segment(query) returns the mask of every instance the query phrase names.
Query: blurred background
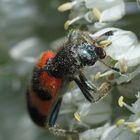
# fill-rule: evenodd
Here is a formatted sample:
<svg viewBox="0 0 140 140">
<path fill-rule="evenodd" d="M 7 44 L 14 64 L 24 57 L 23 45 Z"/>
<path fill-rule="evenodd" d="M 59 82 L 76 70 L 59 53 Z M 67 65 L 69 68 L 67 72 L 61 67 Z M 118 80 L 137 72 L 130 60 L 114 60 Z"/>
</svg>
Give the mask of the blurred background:
<svg viewBox="0 0 140 140">
<path fill-rule="evenodd" d="M 50 134 L 45 130 L 39 128 L 33 124 L 28 115 L 26 108 L 26 101 L 25 97 L 26 89 L 30 80 L 31 75 L 34 63 L 32 57 L 38 57 L 42 51 L 49 49 L 52 42 L 66 35 L 67 31 L 64 31 L 63 23 L 68 19 L 69 12 L 61 13 L 57 12 L 57 7 L 65 1 L 63 0 L 25 0 L 0 0 L 0 140 L 54 140 L 63 139 L 57 137 Z M 140 38 L 140 13 L 134 0 L 131 0 L 126 7 L 127 15 L 120 21 L 116 22 L 114 26 L 117 27 L 135 32 L 138 38 Z M 24 61 L 19 57 L 27 56 L 28 62 Z M 131 2 L 131 8 L 128 6 Z M 25 44 L 28 48 L 24 48 Z"/>
<path fill-rule="evenodd" d="M 24 52 L 29 56 L 34 57 L 38 57 L 41 52 L 49 48 L 49 43 L 54 40 L 64 35 L 63 24 L 67 14 L 62 14 L 57 11 L 57 7 L 64 1 L 50 0 L 0 0 L 0 140 L 38 140 L 55 139 L 53 135 L 49 135 L 46 130 L 39 128 L 34 124 L 33 124 L 28 115 L 26 108 L 26 101 L 25 97 L 26 89 L 30 81 L 31 76 L 34 63 L 28 63 L 19 59 L 20 55 L 22 56 Z M 15 51 L 17 48 L 21 48 L 25 45 L 27 45 L 29 51 L 25 51 L 17 50 L 16 52 L 13 50 L 11 53 L 11 49 L 15 48 Z"/>
</svg>

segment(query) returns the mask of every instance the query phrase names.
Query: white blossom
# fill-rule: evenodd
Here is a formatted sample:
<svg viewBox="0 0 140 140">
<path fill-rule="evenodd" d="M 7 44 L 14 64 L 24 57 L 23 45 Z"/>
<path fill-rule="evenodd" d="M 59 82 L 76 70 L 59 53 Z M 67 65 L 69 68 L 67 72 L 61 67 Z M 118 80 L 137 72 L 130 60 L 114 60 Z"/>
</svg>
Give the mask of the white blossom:
<svg viewBox="0 0 140 140">
<path fill-rule="evenodd" d="M 140 45 L 136 36 L 133 32 L 129 31 L 122 30 L 118 29 L 114 34 L 113 36 L 109 36 L 109 38 L 107 39 L 111 40 L 112 44 L 106 48 L 106 50 L 107 54 L 113 58 L 114 60 L 118 60 L 118 61 L 122 62 L 124 61 L 128 67 L 135 66 L 139 64 L 140 62 L 140 52 L 139 54 L 140 49 Z"/>
<path fill-rule="evenodd" d="M 101 12 L 101 13 L 99 21 L 102 22 L 106 22 L 115 21 L 123 17 L 125 13 L 125 5 L 123 0 L 98 0 L 99 1 L 95 0 L 86 0 L 86 7 L 89 8 L 98 8 Z"/>
<path fill-rule="evenodd" d="M 131 132 L 131 133 L 136 134 L 140 134 L 140 118 L 139 120 L 140 116 L 140 111 L 139 107 L 140 101 L 140 94 L 138 91 L 137 97 L 136 95 L 137 99 L 132 105 L 130 105 L 123 101 L 125 100 L 122 98 L 125 98 L 121 96 L 118 101 L 120 107 L 124 107 L 130 111 L 131 113 L 132 111 L 132 115 L 130 115 L 130 116 L 125 122 L 125 120 L 122 122 L 120 119 L 118 122 L 119 125 L 124 127 L 125 128 L 129 129 Z M 120 123 L 121 121 L 122 123 Z"/>
<path fill-rule="evenodd" d="M 28 38 L 30 39 L 26 39 L 20 42 L 13 46 L 9 52 L 11 57 L 15 60 L 19 60 L 31 63 L 35 63 L 36 62 L 36 58 L 32 56 L 34 55 L 34 53 L 38 50 L 39 52 L 39 47 L 38 49 L 39 44 L 39 40 L 36 38 Z"/>
<path fill-rule="evenodd" d="M 95 125 L 103 123 L 109 120 L 110 120 L 112 112 L 111 103 L 109 98 L 106 98 L 106 100 L 103 100 L 99 102 L 95 103 L 91 103 L 86 100 L 84 96 L 78 88 L 76 88 L 76 89 L 66 93 L 63 98 L 63 102 L 61 114 L 64 114 L 69 112 L 72 113 L 74 118 L 78 121 L 78 123 L 84 126 L 89 127 L 92 125 Z M 68 111 L 65 111 L 66 110 Z"/>
<path fill-rule="evenodd" d="M 70 19 L 66 21 L 65 25 L 64 26 L 66 30 L 70 25 L 71 25 L 80 20 L 83 19 L 90 23 L 95 23 L 99 24 L 100 22 L 100 26 L 103 27 L 110 22 L 113 22 L 118 20 L 122 18 L 125 14 L 125 4 L 123 0 L 97 0 L 99 1 L 95 0 L 73 0 L 72 2 L 68 2 L 63 4 L 58 7 L 58 10 L 62 12 L 67 10 L 71 10 Z M 95 28 L 96 27 L 96 25 L 98 29 L 99 25 L 98 26 L 96 24 Z"/>
<path fill-rule="evenodd" d="M 113 35 L 111 35 L 106 39 L 111 42 L 105 49 L 107 56 L 111 57 L 114 60 L 118 62 L 115 65 L 115 67 L 118 67 L 121 71 L 122 72 L 126 72 L 129 68 L 137 66 L 140 64 L 140 44 L 136 36 L 133 32 L 129 31 L 122 30 L 117 28 L 109 27 L 111 28 L 106 28 L 99 31 L 93 34 L 91 34 L 91 37 L 94 39 L 96 39 L 106 32 L 111 31 L 113 32 Z M 138 69 L 137 74 L 139 70 L 140 69 Z"/>
</svg>

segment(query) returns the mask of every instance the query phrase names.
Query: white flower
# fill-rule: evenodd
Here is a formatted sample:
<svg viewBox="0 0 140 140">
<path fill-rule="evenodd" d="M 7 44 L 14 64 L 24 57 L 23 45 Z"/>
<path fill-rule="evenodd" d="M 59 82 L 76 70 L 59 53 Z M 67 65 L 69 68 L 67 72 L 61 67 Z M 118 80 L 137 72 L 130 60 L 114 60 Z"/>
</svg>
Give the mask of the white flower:
<svg viewBox="0 0 140 140">
<path fill-rule="evenodd" d="M 105 28 L 95 33 L 90 35 L 93 39 L 97 39 L 105 33 L 109 31 L 112 31 L 113 33 L 113 35 L 111 35 L 106 39 L 111 42 L 112 42 L 109 46 L 105 47 L 105 49 L 107 56 L 109 56 L 114 60 L 118 62 L 114 66 L 117 67 L 122 71 L 120 72 L 126 72 L 128 68 L 130 68 L 136 66 L 140 64 L 140 44 L 136 36 L 133 32 L 129 31 L 122 30 L 117 28 Z M 137 73 L 139 70 L 138 68 L 138 70 Z"/>
<path fill-rule="evenodd" d="M 129 31 L 128 31 L 117 29 L 118 30 L 114 32 L 114 35 L 110 36 L 109 36 L 108 40 L 109 40 L 113 43 L 107 47 L 106 48 L 106 53 L 115 60 L 119 61 L 118 62 L 116 65 L 118 66 L 125 65 L 129 68 L 129 67 L 138 66 L 136 65 L 140 64 L 140 43 L 139 43 L 137 38 L 135 34 L 133 32 Z"/>
<path fill-rule="evenodd" d="M 136 0 L 138 8 L 140 9 L 140 0 Z"/>
<path fill-rule="evenodd" d="M 108 123 L 100 127 L 94 129 L 90 129 L 85 131 L 81 133 L 80 134 L 80 138 L 83 140 L 100 140 L 101 135 L 105 132 L 103 131 L 106 131 L 110 126 L 110 124 Z"/>
<path fill-rule="evenodd" d="M 100 78 L 107 78 L 111 82 L 121 86 L 116 86 L 120 93 L 126 96 L 133 97 L 133 92 L 137 92 L 139 89 L 138 83 L 139 79 L 137 78 L 140 72 L 140 44 L 136 36 L 133 32 L 129 31 L 122 30 L 117 28 L 105 28 L 95 33 L 90 35 L 94 40 L 101 38 L 106 39 L 100 41 L 99 44 L 102 42 L 113 42 L 108 46 L 104 47 L 105 50 L 108 57 L 105 59 L 106 63 L 111 64 L 115 67 L 119 69 L 121 73 L 117 72 L 117 73 L 113 70 L 109 69 L 106 71 L 102 71 L 101 68 L 98 68 L 98 72 L 97 70 L 94 77 L 95 80 L 98 80 Z M 108 37 L 106 36 L 102 36 L 107 32 L 110 32 L 108 31 L 112 31 L 114 33 Z M 131 83 L 123 85 L 120 84 L 125 83 L 129 83 L 127 82 L 131 81 Z"/>
<path fill-rule="evenodd" d="M 110 97 L 106 99 L 96 103 L 91 103 L 86 100 L 84 96 L 81 92 L 79 88 L 77 88 L 69 92 L 68 92 L 64 95 L 63 99 L 62 108 L 60 112 L 61 116 L 62 115 L 66 114 L 65 115 L 69 113 L 74 116 L 69 120 L 69 122 L 73 122 L 71 121 L 74 120 L 73 125 L 73 129 L 77 127 L 87 128 L 89 129 L 92 125 L 96 125 L 104 123 L 110 120 L 112 112 Z"/>
<path fill-rule="evenodd" d="M 35 52 L 39 51 L 38 45 L 39 46 L 40 46 L 39 44 L 39 40 L 35 38 L 28 38 L 30 39 L 26 39 L 18 43 L 14 46 L 13 46 L 9 52 L 11 57 L 16 60 L 20 60 L 31 63 L 35 63 L 36 62 L 36 58 L 34 57 L 33 56 Z"/>
<path fill-rule="evenodd" d="M 58 10 L 62 12 L 71 9 L 70 19 L 67 21 L 66 22 L 64 26 L 65 26 L 65 30 L 66 29 L 72 24 L 82 19 L 83 19 L 90 23 L 93 23 L 97 21 L 100 23 L 106 23 L 118 20 L 122 18 L 124 16 L 125 12 L 125 5 L 123 0 L 97 0 L 99 1 L 95 0 L 73 0 L 75 1 L 65 3 L 59 6 L 58 9 Z M 101 27 L 103 27 L 107 24 L 100 24 Z"/>
<path fill-rule="evenodd" d="M 80 134 L 80 138 L 83 140 L 126 140 L 124 139 L 131 140 L 137 140 L 138 138 L 138 136 L 133 133 L 128 129 L 127 129 L 123 126 L 118 127 L 117 125 L 111 125 L 108 123 L 106 124 L 101 127 L 96 128 L 94 129 L 90 129 L 85 131 L 81 133 Z"/>
<path fill-rule="evenodd" d="M 125 5 L 123 0 L 98 0 L 99 1 L 95 0 L 86 0 L 85 4 L 87 8 L 95 8 L 99 9 L 101 13 L 99 21 L 102 22 L 107 22 L 114 21 L 118 20 L 124 16 L 125 12 Z"/>
<path fill-rule="evenodd" d="M 106 128 L 106 131 L 102 134 L 101 139 L 102 140 L 127 140 L 125 139 L 130 140 L 137 140 L 138 138 L 138 136 L 132 133 L 127 129 L 119 128 L 115 125 L 110 126 L 107 130 Z"/>
<path fill-rule="evenodd" d="M 91 103 L 87 102 L 82 94 L 79 89 L 76 89 L 72 91 L 65 94 L 63 100 L 63 106 L 62 110 L 63 114 L 67 110 L 73 117 L 69 122 L 73 121 L 73 125 L 72 125 L 70 130 L 76 129 L 77 131 L 77 128 L 83 128 L 84 131 L 82 132 L 81 133 L 79 129 L 80 134 L 80 138 L 83 140 L 122 140 L 126 139 L 131 140 L 137 140 L 139 135 L 135 135 L 140 133 L 139 107 L 139 100 L 140 98 L 131 106 L 124 102 L 124 98 L 125 97 L 121 96 L 118 102 L 121 107 L 125 107 L 126 108 L 133 113 L 130 117 L 128 115 L 127 122 L 123 119 L 115 124 L 109 124 L 110 122 L 113 108 L 111 108 L 111 106 L 110 101 L 106 102 L 106 99 L 95 104 L 96 103 Z M 120 29 L 114 28 L 106 28 L 93 34 L 89 35 L 95 40 L 99 38 L 99 44 L 104 41 L 105 44 L 106 40 L 102 40 L 102 39 L 106 39 L 112 42 L 112 44 L 106 47 L 105 48 L 106 51 L 108 56 L 112 58 L 111 60 L 117 60 L 117 64 L 115 66 L 123 61 L 124 64 L 129 68 L 129 67 L 133 67 L 130 62 L 133 62 L 135 57 L 137 58 L 137 64 L 138 66 L 140 59 L 138 58 L 139 54 L 135 52 L 139 47 L 138 48 L 139 43 L 135 34 L 129 31 L 125 31 Z M 130 81 L 134 75 L 138 74 L 138 70 L 132 72 L 131 75 L 127 75 L 128 77 L 131 76 Z M 110 31 L 114 32 L 112 33 L 114 34 L 109 36 L 104 35 L 105 33 Z M 100 123 L 104 124 L 106 123 L 108 124 L 105 128 L 105 125 L 100 127 L 96 127 L 96 126 L 102 124 Z M 128 54 L 131 52 L 135 53 L 131 56 L 133 57 L 128 57 Z M 96 65 L 94 65 L 94 67 L 93 71 L 97 70 L 96 69 Z M 120 77 L 124 80 L 125 78 L 121 75 Z M 120 93 L 125 92 L 126 88 L 123 92 L 121 89 Z M 118 112 L 120 118 L 121 115 L 120 112 Z M 115 116 L 115 119 L 118 119 L 118 116 Z M 101 67 L 100 66 L 99 69 L 99 73 L 101 69 Z M 69 108 L 65 109 L 65 107 Z M 94 126 L 94 130 L 93 128 L 92 126 Z"/>
<path fill-rule="evenodd" d="M 131 106 L 124 102 L 123 96 L 120 97 L 118 101 L 120 107 L 124 107 L 128 109 L 129 111 L 133 113 L 129 118 L 128 121 L 126 121 L 124 120 L 123 122 L 119 120 L 117 124 L 120 124 L 118 125 L 123 126 L 128 128 L 132 131 L 130 132 L 136 133 L 140 133 L 140 111 L 139 107 L 140 103 L 140 94 L 138 91 L 137 99 Z M 120 123 L 121 122 L 123 123 Z"/>
<path fill-rule="evenodd" d="M 82 105 L 78 106 L 78 110 L 77 111 L 79 114 L 82 122 L 90 125 L 93 125 L 102 123 L 108 120 L 110 120 L 111 115 L 112 111 L 111 106 L 110 104 L 104 101 L 101 101 L 97 103 L 91 103 L 87 102 L 83 103 L 80 104 Z"/>
<path fill-rule="evenodd" d="M 107 55 L 108 53 L 113 59 L 118 60 L 123 59 L 129 51 L 133 50 L 133 48 L 135 48 L 138 43 L 136 35 L 130 31 L 126 31 L 118 29 L 118 30 L 115 31 L 111 37 L 110 35 L 108 39 L 112 41 L 112 44 L 106 48 Z"/>
</svg>

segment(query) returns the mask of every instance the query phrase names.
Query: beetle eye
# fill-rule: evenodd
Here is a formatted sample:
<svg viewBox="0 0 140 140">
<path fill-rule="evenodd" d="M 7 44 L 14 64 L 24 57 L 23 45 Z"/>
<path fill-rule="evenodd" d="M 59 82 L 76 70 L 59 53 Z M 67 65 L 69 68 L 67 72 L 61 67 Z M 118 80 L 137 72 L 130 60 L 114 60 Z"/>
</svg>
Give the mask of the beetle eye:
<svg viewBox="0 0 140 140">
<path fill-rule="evenodd" d="M 106 53 L 103 48 L 99 47 L 94 48 L 96 49 L 96 52 L 98 56 L 100 59 L 104 59 L 106 57 Z"/>
</svg>

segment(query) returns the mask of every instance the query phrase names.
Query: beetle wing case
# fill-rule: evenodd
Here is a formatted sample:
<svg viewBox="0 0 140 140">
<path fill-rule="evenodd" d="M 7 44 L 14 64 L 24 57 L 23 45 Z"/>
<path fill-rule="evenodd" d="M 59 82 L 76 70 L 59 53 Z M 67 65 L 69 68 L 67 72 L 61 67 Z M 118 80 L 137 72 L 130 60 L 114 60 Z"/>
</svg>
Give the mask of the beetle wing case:
<svg viewBox="0 0 140 140">
<path fill-rule="evenodd" d="M 36 65 L 33 71 L 31 86 L 28 90 L 27 93 L 27 105 L 29 113 L 33 121 L 40 126 L 45 126 L 49 113 L 58 95 L 59 91 L 61 87 L 61 79 L 53 77 L 54 76 L 49 76 L 47 72 L 42 70 L 47 61 L 55 56 L 54 53 L 47 51 L 43 53 L 43 54 Z"/>
</svg>

